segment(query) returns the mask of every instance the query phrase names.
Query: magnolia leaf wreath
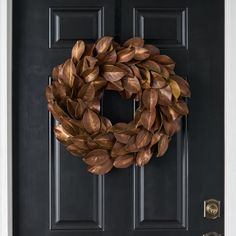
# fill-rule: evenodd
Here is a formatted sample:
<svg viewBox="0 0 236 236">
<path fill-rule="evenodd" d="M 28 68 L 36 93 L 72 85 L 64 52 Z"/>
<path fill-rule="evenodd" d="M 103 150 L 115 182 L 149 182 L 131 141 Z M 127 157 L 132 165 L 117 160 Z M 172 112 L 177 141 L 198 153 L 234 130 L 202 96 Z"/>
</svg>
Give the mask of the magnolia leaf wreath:
<svg viewBox="0 0 236 236">
<path fill-rule="evenodd" d="M 174 73 L 175 63 L 169 56 L 160 54 L 160 50 L 156 46 L 144 44 L 144 40 L 136 37 L 128 40 L 122 45 L 114 41 L 112 37 L 106 36 L 101 38 L 95 43 L 90 45 L 86 44 L 81 40 L 77 41 L 72 50 L 71 57 L 62 64 L 55 67 L 52 72 L 52 84 L 46 88 L 46 95 L 48 103 L 48 109 L 59 123 L 54 129 L 55 136 L 67 149 L 73 155 L 82 157 L 83 161 L 87 164 L 89 172 L 100 175 L 108 173 L 113 167 L 120 168 L 126 168 L 133 164 L 143 166 L 149 162 L 152 156 L 162 157 L 167 150 L 171 137 L 179 130 L 181 117 L 188 114 L 188 107 L 183 97 L 190 97 L 189 83 Z M 132 121 L 128 123 L 121 123 L 112 124 L 110 120 L 100 114 L 100 101 L 105 89 L 116 91 L 123 97 L 127 99 L 135 99 L 139 104 Z"/>
</svg>

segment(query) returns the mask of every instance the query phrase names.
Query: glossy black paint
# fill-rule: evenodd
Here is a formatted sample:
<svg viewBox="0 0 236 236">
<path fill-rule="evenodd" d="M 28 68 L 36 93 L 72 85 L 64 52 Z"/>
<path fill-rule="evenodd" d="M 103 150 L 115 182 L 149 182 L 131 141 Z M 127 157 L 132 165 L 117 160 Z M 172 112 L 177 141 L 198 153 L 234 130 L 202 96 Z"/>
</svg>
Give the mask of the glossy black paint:
<svg viewBox="0 0 236 236">
<path fill-rule="evenodd" d="M 89 236 L 93 235 L 116 236 L 120 235 L 151 236 L 196 236 L 211 231 L 224 232 L 224 214 L 222 209 L 221 218 L 214 221 L 203 218 L 203 199 L 215 198 L 224 202 L 224 40 L 224 0 L 218 0 L 167 0 L 163 1 L 151 0 L 40 0 L 14 0 L 13 37 L 13 102 L 14 208 L 14 236 Z M 102 35 L 111 35 L 121 42 L 132 36 L 143 36 L 147 43 L 159 45 L 162 53 L 170 55 L 177 63 L 176 72 L 189 80 L 193 96 L 189 100 L 190 114 L 187 119 L 183 119 L 181 131 L 173 138 L 168 153 L 161 159 L 154 158 L 146 167 L 141 169 L 134 167 L 122 170 L 115 169 L 105 176 L 96 177 L 88 173 L 80 158 L 74 158 L 60 145 L 56 142 L 52 132 L 54 121 L 48 113 L 44 91 L 50 80 L 51 69 L 70 56 L 70 48 L 77 39 L 83 39 L 87 42 L 92 42 Z M 135 102 L 123 100 L 118 94 L 106 91 L 103 101 L 103 113 L 114 122 L 132 120 Z"/>
</svg>

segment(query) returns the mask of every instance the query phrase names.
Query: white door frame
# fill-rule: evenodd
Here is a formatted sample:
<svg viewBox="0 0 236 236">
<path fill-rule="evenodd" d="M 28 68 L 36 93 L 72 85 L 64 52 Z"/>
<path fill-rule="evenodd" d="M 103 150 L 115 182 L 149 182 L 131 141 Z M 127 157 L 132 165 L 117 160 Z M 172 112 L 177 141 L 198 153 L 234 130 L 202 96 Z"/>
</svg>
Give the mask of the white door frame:
<svg viewBox="0 0 236 236">
<path fill-rule="evenodd" d="M 13 236 L 12 203 L 12 0 L 0 0 L 0 236 Z M 231 236 L 236 235 L 235 218 L 236 220 L 236 135 L 236 76 L 235 76 L 236 60 L 236 0 L 225 0 L 225 236 Z"/>
</svg>

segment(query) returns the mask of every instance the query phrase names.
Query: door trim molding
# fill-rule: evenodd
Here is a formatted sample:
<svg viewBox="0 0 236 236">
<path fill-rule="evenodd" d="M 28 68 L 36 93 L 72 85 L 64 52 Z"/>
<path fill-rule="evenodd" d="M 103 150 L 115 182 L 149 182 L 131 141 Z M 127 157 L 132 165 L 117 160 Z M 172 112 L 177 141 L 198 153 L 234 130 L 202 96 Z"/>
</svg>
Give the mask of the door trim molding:
<svg viewBox="0 0 236 236">
<path fill-rule="evenodd" d="M 236 0 L 225 0 L 225 236 L 231 236 L 236 234 L 235 220 L 236 218 L 236 201 L 235 203 L 236 195 L 236 131 L 236 105 L 236 94 L 235 90 L 236 86 L 235 70 L 236 64 L 236 29 L 235 25 L 236 19 Z"/>
<path fill-rule="evenodd" d="M 0 236 L 12 236 L 13 234 L 12 202 L 12 87 L 12 45 L 12 0 L 1 0 L 0 3 L 0 115 L 1 113 L 0 120 Z"/>
<path fill-rule="evenodd" d="M 0 236 L 13 236 L 12 194 L 12 0 L 1 0 L 0 5 L 0 87 L 0 171 Z M 236 63 L 236 46 L 234 42 L 236 41 L 236 28 L 234 22 L 236 22 L 236 0 L 225 0 L 225 236 L 231 236 L 236 234 L 236 228 L 234 225 L 234 221 L 236 218 L 236 203 L 234 199 L 236 199 L 236 144 L 234 143 L 236 139 L 236 110 L 235 106 L 236 102 L 236 94 L 235 90 L 236 86 L 236 79 L 234 78 Z"/>
</svg>

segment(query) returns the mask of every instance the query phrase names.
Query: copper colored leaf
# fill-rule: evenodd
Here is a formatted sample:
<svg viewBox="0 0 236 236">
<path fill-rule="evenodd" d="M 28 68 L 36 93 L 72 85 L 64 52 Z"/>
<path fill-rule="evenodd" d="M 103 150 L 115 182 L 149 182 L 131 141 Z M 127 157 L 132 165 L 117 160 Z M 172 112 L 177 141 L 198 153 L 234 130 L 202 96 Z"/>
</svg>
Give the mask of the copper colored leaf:
<svg viewBox="0 0 236 236">
<path fill-rule="evenodd" d="M 139 60 L 143 60 L 147 59 L 150 55 L 149 50 L 145 48 L 141 47 L 135 47 L 135 50 L 134 59 Z"/>
<path fill-rule="evenodd" d="M 107 85 L 107 82 L 103 77 L 99 77 L 91 83 L 94 87 L 95 89 L 95 91 L 99 90 L 103 88 Z"/>
<path fill-rule="evenodd" d="M 87 144 L 90 149 L 91 150 L 100 148 L 100 146 L 89 136 L 87 140 Z"/>
<path fill-rule="evenodd" d="M 168 85 L 163 88 L 159 89 L 158 102 L 161 105 L 166 105 L 164 106 L 171 104 L 172 98 L 172 91 L 170 86 Z"/>
<path fill-rule="evenodd" d="M 159 73 L 161 73 L 161 68 L 155 61 L 151 60 L 147 60 L 143 62 L 142 61 L 141 66 L 149 70 Z"/>
<path fill-rule="evenodd" d="M 95 95 L 95 89 L 93 84 L 91 83 L 87 83 L 89 84 L 85 84 L 79 91 L 77 96 L 82 99 L 86 101 L 92 101 L 94 99 Z"/>
<path fill-rule="evenodd" d="M 140 122 L 143 126 L 146 129 L 150 131 L 155 121 L 156 117 L 156 109 L 151 109 L 153 110 L 148 111 L 150 110 L 144 110 L 141 115 Z"/>
<path fill-rule="evenodd" d="M 178 99 L 181 93 L 180 87 L 179 87 L 178 83 L 174 80 L 170 79 L 170 80 L 169 84 L 172 90 L 172 93 L 176 100 Z"/>
<path fill-rule="evenodd" d="M 136 93 L 140 91 L 141 89 L 141 87 L 139 81 L 136 77 L 126 77 L 125 79 L 124 77 L 123 83 L 125 90 L 131 93 Z"/>
<path fill-rule="evenodd" d="M 79 148 L 77 148 L 79 147 L 73 144 L 69 144 L 71 145 L 67 146 L 67 149 L 72 155 L 77 156 L 82 156 L 86 154 L 87 152 L 87 150 L 83 150 Z"/>
<path fill-rule="evenodd" d="M 75 44 L 72 49 L 72 54 L 71 56 L 74 63 L 78 63 L 85 50 L 85 44 L 82 40 L 78 40 Z"/>
<path fill-rule="evenodd" d="M 131 46 L 138 47 L 143 47 L 144 43 L 144 40 L 142 38 L 138 37 L 133 37 L 135 38 L 131 38 L 126 41 L 123 45 L 125 47 L 133 47 Z"/>
<path fill-rule="evenodd" d="M 122 156 L 118 156 L 115 160 L 113 164 L 116 168 L 126 168 L 130 166 L 134 163 L 134 156 L 132 155 L 126 155 Z"/>
<path fill-rule="evenodd" d="M 59 125 L 54 128 L 54 133 L 56 137 L 62 144 L 67 145 L 71 142 L 70 141 L 71 134 L 68 133 L 62 126 L 63 125 Z"/>
<path fill-rule="evenodd" d="M 158 144 L 158 152 L 157 157 L 160 157 L 164 155 L 168 148 L 169 142 L 170 141 L 168 136 L 166 135 L 162 135 L 162 136 Z"/>
<path fill-rule="evenodd" d="M 178 113 L 169 106 L 160 106 L 162 112 L 169 121 L 177 119 L 179 117 L 179 113 Z"/>
<path fill-rule="evenodd" d="M 123 133 L 114 133 L 114 135 L 117 141 L 124 144 L 128 144 L 127 143 L 130 137 L 130 135 Z"/>
<path fill-rule="evenodd" d="M 79 98 L 77 101 L 78 101 L 77 105 L 75 109 L 75 117 L 78 118 L 82 118 L 84 112 L 86 108 L 86 106 L 82 99 Z"/>
<path fill-rule="evenodd" d="M 112 82 L 117 81 L 121 79 L 126 75 L 126 71 L 123 71 L 125 70 L 119 68 L 119 67 L 112 65 L 104 65 L 103 69 L 104 73 L 103 71 L 103 77 L 108 81 Z"/>
<path fill-rule="evenodd" d="M 128 141 L 128 142 L 125 146 L 125 150 L 128 152 L 137 152 L 139 149 L 136 144 L 136 136 L 132 136 Z"/>
<path fill-rule="evenodd" d="M 95 98 L 91 101 L 86 102 L 87 105 L 89 109 L 90 109 L 96 112 L 100 112 L 100 106 L 101 108 L 100 99 L 97 97 Z"/>
<path fill-rule="evenodd" d="M 159 48 L 155 47 L 154 45 L 146 44 L 145 43 L 144 48 L 148 49 L 148 50 L 151 56 L 152 55 L 159 55 L 160 53 L 160 52 Z"/>
<path fill-rule="evenodd" d="M 150 146 L 151 147 L 157 143 L 157 141 L 158 143 L 161 138 L 163 134 L 159 132 L 155 132 L 152 137 L 151 141 Z"/>
<path fill-rule="evenodd" d="M 108 83 L 106 87 L 106 90 L 110 90 L 117 91 L 119 92 L 124 90 L 123 85 L 122 87 L 122 83 L 119 79 L 119 81 L 109 82 Z"/>
<path fill-rule="evenodd" d="M 134 65 L 131 65 L 131 69 L 132 69 L 134 75 L 140 80 L 142 79 L 142 77 L 138 67 Z"/>
<path fill-rule="evenodd" d="M 141 167 L 142 166 L 146 165 L 150 160 L 152 156 L 152 153 L 150 148 L 146 148 L 142 150 L 137 153 L 136 162 L 137 165 Z"/>
<path fill-rule="evenodd" d="M 73 144 L 77 146 L 79 147 L 77 148 L 84 150 L 88 150 L 89 148 L 87 144 L 87 137 L 83 135 L 78 135 L 76 136 L 75 136 L 70 139 Z"/>
<path fill-rule="evenodd" d="M 111 132 L 112 131 L 115 133 L 119 133 L 117 134 L 122 133 L 123 133 L 128 130 L 128 124 L 126 123 L 121 122 L 117 123 L 110 128 L 112 128 Z"/>
<path fill-rule="evenodd" d="M 161 64 L 166 65 L 175 64 L 175 63 L 169 56 L 165 55 L 155 55 L 153 58 L 154 60 Z"/>
<path fill-rule="evenodd" d="M 99 175 L 103 175 L 109 172 L 113 167 L 113 163 L 110 159 L 108 160 L 104 163 L 100 165 L 90 166 L 88 167 L 88 171 L 92 173 L 93 174 Z"/>
<path fill-rule="evenodd" d="M 62 117 L 68 117 L 67 113 L 55 102 L 49 102 L 48 105 L 48 109 L 52 114 L 55 119 L 59 121 L 61 118 Z"/>
<path fill-rule="evenodd" d="M 85 129 L 88 133 L 96 133 L 100 130 L 101 124 L 101 122 L 99 116 L 93 111 L 89 109 L 84 113 L 82 121 Z"/>
<path fill-rule="evenodd" d="M 111 155 L 112 157 L 116 157 L 122 155 L 126 155 L 128 153 L 125 149 L 125 147 L 124 149 L 125 145 L 119 142 L 115 142 L 115 143 L 111 151 Z"/>
<path fill-rule="evenodd" d="M 191 94 L 188 82 L 181 77 L 176 75 L 172 75 L 174 76 L 171 76 L 171 79 L 177 82 L 179 86 L 181 93 L 182 96 L 186 97 L 190 97 L 191 95 Z"/>
<path fill-rule="evenodd" d="M 110 133 L 106 134 L 100 134 L 96 136 L 93 140 L 100 146 L 106 149 L 111 149 L 113 147 L 114 143 L 114 136 Z"/>
<path fill-rule="evenodd" d="M 155 89 L 147 89 L 143 91 L 142 98 L 143 105 L 149 110 L 154 109 L 157 104 L 158 98 L 158 91 Z"/>
<path fill-rule="evenodd" d="M 133 59 L 135 52 L 136 51 L 132 48 L 125 48 L 123 49 L 118 52 L 117 53 L 117 61 L 121 63 L 121 62 L 125 63 L 123 62 L 128 62 Z"/>
<path fill-rule="evenodd" d="M 79 131 L 79 127 L 75 125 L 73 124 L 75 123 L 70 122 L 74 119 L 69 119 L 64 117 L 60 117 L 62 118 L 60 119 L 62 127 L 69 133 L 74 136 L 75 135 L 77 135 Z"/>
<path fill-rule="evenodd" d="M 100 165 L 104 163 L 109 159 L 110 159 L 110 157 L 108 151 L 103 149 L 97 149 L 90 151 L 85 157 L 84 159 L 83 157 L 83 161 L 87 164 L 91 166 L 98 165 Z"/>
<path fill-rule="evenodd" d="M 62 70 L 62 75 L 63 83 L 65 83 L 67 85 L 71 88 L 73 86 L 75 74 L 76 74 L 76 69 L 74 64 L 72 60 L 70 59 L 68 59 L 64 64 Z"/>
<path fill-rule="evenodd" d="M 175 102 L 172 104 L 172 108 L 181 115 L 187 115 L 189 112 L 187 104 L 182 100 L 178 100 L 180 101 Z"/>
<path fill-rule="evenodd" d="M 152 71 L 151 74 L 152 78 L 152 82 L 151 87 L 154 88 L 162 88 L 166 86 L 167 84 L 166 79 L 163 78 L 161 74 L 157 73 Z"/>
<path fill-rule="evenodd" d="M 84 59 L 85 59 L 87 63 L 85 64 L 87 64 L 89 68 L 94 68 L 98 60 L 95 58 L 91 56 L 85 56 Z"/>
<path fill-rule="evenodd" d="M 93 56 L 95 47 L 95 44 L 93 43 L 91 44 L 86 44 L 85 46 L 85 50 L 84 55 L 89 56 Z"/>
<path fill-rule="evenodd" d="M 150 132 L 145 129 L 143 129 L 137 134 L 136 139 L 136 144 L 137 148 L 142 148 L 146 146 L 150 143 L 152 136 L 151 132 Z"/>
<path fill-rule="evenodd" d="M 47 87 L 45 93 L 46 97 L 48 102 L 53 102 L 54 100 L 54 98 L 52 90 L 52 86 L 51 85 Z"/>
<path fill-rule="evenodd" d="M 168 121 L 164 119 L 163 122 L 164 129 L 167 135 L 169 136 L 173 136 L 175 132 L 177 132 L 180 128 L 179 120 L 177 119 L 173 121 Z"/>
<path fill-rule="evenodd" d="M 132 77 L 134 76 L 133 72 L 131 68 L 125 64 L 121 63 L 117 63 L 116 66 L 125 71 L 126 71 L 127 76 Z"/>
<path fill-rule="evenodd" d="M 61 64 L 59 65 L 54 67 L 52 71 L 52 76 L 53 80 L 58 80 L 59 78 L 59 74 L 61 73 L 63 66 L 63 64 Z"/>
<path fill-rule="evenodd" d="M 101 129 L 104 131 L 106 131 L 112 127 L 112 123 L 111 122 L 108 118 L 104 117 L 101 117 L 101 125 L 102 125 Z"/>
<path fill-rule="evenodd" d="M 67 110 L 70 115 L 70 116 L 74 118 L 75 116 L 75 111 L 77 106 L 77 102 L 76 102 L 71 99 L 67 99 Z"/>
<path fill-rule="evenodd" d="M 90 68 L 85 71 L 82 73 L 82 77 L 84 78 L 85 82 L 87 82 L 87 83 L 92 81 L 98 78 L 99 72 L 99 67 L 97 66 L 91 69 Z"/>
<path fill-rule="evenodd" d="M 103 53 L 107 51 L 111 45 L 113 38 L 108 36 L 105 36 L 101 38 L 97 41 L 96 45 L 96 49 L 98 53 Z"/>
</svg>

